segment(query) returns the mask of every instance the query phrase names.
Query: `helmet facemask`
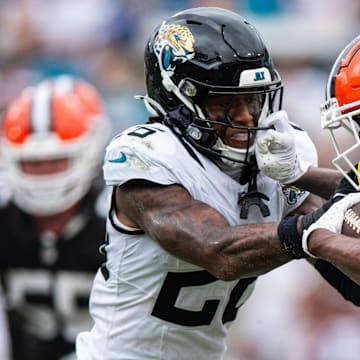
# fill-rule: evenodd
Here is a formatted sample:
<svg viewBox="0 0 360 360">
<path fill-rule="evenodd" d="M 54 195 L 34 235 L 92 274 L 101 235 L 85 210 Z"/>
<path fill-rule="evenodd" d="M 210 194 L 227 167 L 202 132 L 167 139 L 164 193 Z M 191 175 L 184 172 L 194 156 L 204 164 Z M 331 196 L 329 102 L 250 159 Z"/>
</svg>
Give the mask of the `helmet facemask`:
<svg viewBox="0 0 360 360">
<path fill-rule="evenodd" d="M 79 79 L 74 79 L 67 76 L 61 76 L 50 80 L 46 80 L 34 87 L 26 88 L 19 97 L 12 102 L 5 113 L 3 125 L 2 151 L 9 181 L 12 185 L 13 199 L 19 208 L 32 215 L 45 216 L 57 214 L 67 210 L 79 201 L 89 190 L 94 179 L 99 175 L 103 151 L 110 134 L 110 124 L 103 110 L 102 100 L 96 90 L 89 84 Z M 63 162 L 68 165 L 56 171 L 51 170 L 51 164 L 56 167 L 59 162 Z M 50 166 L 48 172 L 38 170 L 46 163 Z M 26 164 L 32 164 L 34 171 L 26 170 Z"/>
<path fill-rule="evenodd" d="M 264 118 L 271 112 L 270 109 L 274 106 L 270 93 L 258 93 L 251 92 L 245 93 L 231 95 L 229 104 L 224 110 L 223 114 L 221 115 L 214 121 L 208 120 L 213 127 L 219 125 L 222 127 L 217 132 L 217 139 L 215 144 L 211 149 L 216 151 L 217 155 L 226 166 L 232 168 L 238 168 L 249 162 L 249 158 L 254 152 L 254 143 L 257 130 L 258 131 L 266 130 L 269 128 L 259 126 Z M 252 115 L 254 125 L 252 126 L 241 125 L 232 119 L 230 114 L 233 104 L 239 96 L 243 98 L 247 107 L 247 111 Z M 223 140 L 228 129 L 232 129 L 241 130 L 234 135 L 243 143 L 243 146 L 236 146 L 226 145 Z M 209 112 L 205 111 L 205 112 L 209 118 Z M 207 98 L 211 101 L 211 95 Z"/>
<path fill-rule="evenodd" d="M 353 165 L 358 162 L 360 151 L 360 100 L 352 103 L 340 106 L 338 104 L 336 98 L 333 98 L 321 105 L 321 124 L 323 129 L 329 130 L 330 135 L 336 155 L 332 160 L 333 165 L 338 169 L 357 191 L 360 191 L 360 185 L 359 181 L 360 177 L 360 167 Z M 356 183 L 349 174 L 349 170 L 350 168 L 358 180 Z"/>
<path fill-rule="evenodd" d="M 24 212 L 40 216 L 59 214 L 69 208 L 85 195 L 89 189 L 94 178 L 98 174 L 101 158 L 99 154 L 104 144 L 99 143 L 99 132 L 104 130 L 101 125 L 97 127 L 73 141 L 60 141 L 56 136 L 52 137 L 48 135 L 42 139 L 33 136 L 27 140 L 26 146 L 17 147 L 4 141 L 4 155 L 8 169 L 9 180 L 14 184 L 13 194 L 14 201 Z M 23 163 L 29 161 L 34 163 L 53 162 L 60 159 L 66 160 L 68 164 L 66 168 L 61 171 L 47 174 L 32 174 L 24 171 Z"/>
<path fill-rule="evenodd" d="M 349 43 L 344 48 L 340 53 L 334 63 L 329 76 L 326 87 L 326 101 L 320 106 L 321 118 L 321 125 L 323 129 L 329 130 L 333 146 L 337 155 L 332 160 L 333 165 L 337 168 L 358 192 L 360 189 L 360 171 L 359 165 L 360 151 L 360 139 L 359 135 L 360 127 L 360 48 L 360 36 L 357 36 Z M 351 178 L 349 169 L 355 174 L 355 178 Z"/>
<path fill-rule="evenodd" d="M 282 85 L 273 89 L 264 89 L 258 90 L 252 89 L 245 91 L 231 92 L 233 93 L 218 93 L 211 90 L 207 92 L 203 90 L 202 93 L 208 93 L 204 100 L 199 104 L 193 99 L 179 91 L 179 97 L 182 102 L 175 110 L 171 111 L 164 115 L 164 122 L 189 141 L 195 147 L 201 152 L 214 159 L 219 163 L 231 168 L 242 168 L 249 160 L 250 155 L 254 154 L 254 141 L 257 131 L 268 130 L 268 127 L 261 127 L 262 120 L 271 113 L 280 109 L 282 101 Z M 231 118 L 229 114 L 233 101 L 237 96 L 252 97 L 258 98 L 258 108 L 252 114 L 256 125 L 251 127 L 236 124 Z M 213 97 L 222 95 L 232 98 L 228 106 L 220 116 L 213 120 L 210 119 L 205 105 L 207 101 Z M 248 138 L 247 146 L 242 148 L 234 147 L 224 144 L 221 134 L 225 132 L 227 128 L 242 130 L 239 135 Z M 222 130 L 215 130 L 221 126 Z"/>
</svg>

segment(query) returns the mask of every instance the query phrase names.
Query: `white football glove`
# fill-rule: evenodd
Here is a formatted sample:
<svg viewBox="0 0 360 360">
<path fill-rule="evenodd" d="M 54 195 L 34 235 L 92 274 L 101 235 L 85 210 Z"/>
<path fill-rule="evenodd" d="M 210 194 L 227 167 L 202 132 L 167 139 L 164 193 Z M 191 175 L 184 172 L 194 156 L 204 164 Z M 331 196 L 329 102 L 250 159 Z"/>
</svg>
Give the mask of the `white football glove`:
<svg viewBox="0 0 360 360">
<path fill-rule="evenodd" d="M 342 227 L 344 219 L 345 212 L 356 203 L 360 202 L 360 191 L 355 193 L 351 193 L 347 195 L 341 200 L 335 203 L 315 222 L 307 229 L 303 231 L 302 240 L 302 247 L 305 253 L 312 257 L 316 258 L 308 249 L 308 239 L 310 235 L 314 230 L 319 229 L 326 229 L 332 232 L 340 234 Z"/>
<path fill-rule="evenodd" d="M 271 114 L 258 124 L 259 127 L 272 127 L 275 129 L 263 130 L 257 131 L 255 142 L 255 153 L 259 169 L 267 176 L 284 184 L 289 184 L 294 182 L 302 176 L 307 170 L 309 166 L 297 153 L 296 148 L 295 141 L 292 129 L 288 121 L 288 117 L 286 111 L 282 110 Z"/>
</svg>

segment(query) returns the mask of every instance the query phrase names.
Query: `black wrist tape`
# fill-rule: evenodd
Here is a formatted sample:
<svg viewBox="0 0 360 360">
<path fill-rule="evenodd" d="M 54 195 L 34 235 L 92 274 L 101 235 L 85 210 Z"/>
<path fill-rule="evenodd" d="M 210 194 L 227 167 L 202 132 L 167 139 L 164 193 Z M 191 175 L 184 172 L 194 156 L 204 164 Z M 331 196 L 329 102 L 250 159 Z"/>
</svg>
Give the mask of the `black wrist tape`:
<svg viewBox="0 0 360 360">
<path fill-rule="evenodd" d="M 312 223 L 316 222 L 331 206 L 333 204 L 333 200 L 331 199 L 323 205 L 323 206 L 316 210 L 303 216 L 301 220 L 301 226 L 302 230 L 308 229 Z"/>
<path fill-rule="evenodd" d="M 278 237 L 281 243 L 283 248 L 288 254 L 290 256 L 295 259 L 307 258 L 310 256 L 304 252 L 302 248 L 302 238 L 298 235 L 297 228 L 297 222 L 299 215 L 294 215 L 287 217 L 283 218 L 279 224 L 277 229 Z"/>
</svg>

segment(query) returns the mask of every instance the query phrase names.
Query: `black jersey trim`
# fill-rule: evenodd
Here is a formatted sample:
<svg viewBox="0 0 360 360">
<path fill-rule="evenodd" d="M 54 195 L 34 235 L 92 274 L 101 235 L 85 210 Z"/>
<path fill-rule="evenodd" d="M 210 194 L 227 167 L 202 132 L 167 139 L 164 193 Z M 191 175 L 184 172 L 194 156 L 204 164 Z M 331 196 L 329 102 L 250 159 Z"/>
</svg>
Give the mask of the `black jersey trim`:
<svg viewBox="0 0 360 360">
<path fill-rule="evenodd" d="M 201 167 L 204 168 L 204 167 L 201 161 L 192 148 L 181 135 L 179 135 L 174 132 L 174 133 L 192 158 L 197 162 L 198 162 Z"/>
<path fill-rule="evenodd" d="M 290 126 L 296 130 L 298 130 L 304 132 L 305 130 L 297 124 L 293 123 L 294 122 L 289 122 Z"/>
<path fill-rule="evenodd" d="M 146 233 L 142 230 L 128 230 L 123 228 L 117 224 L 116 224 L 114 220 L 114 216 L 116 213 L 115 194 L 116 188 L 114 185 L 111 198 L 111 202 L 110 209 L 108 215 L 108 217 L 112 225 L 118 232 L 130 235 L 140 235 Z"/>
</svg>

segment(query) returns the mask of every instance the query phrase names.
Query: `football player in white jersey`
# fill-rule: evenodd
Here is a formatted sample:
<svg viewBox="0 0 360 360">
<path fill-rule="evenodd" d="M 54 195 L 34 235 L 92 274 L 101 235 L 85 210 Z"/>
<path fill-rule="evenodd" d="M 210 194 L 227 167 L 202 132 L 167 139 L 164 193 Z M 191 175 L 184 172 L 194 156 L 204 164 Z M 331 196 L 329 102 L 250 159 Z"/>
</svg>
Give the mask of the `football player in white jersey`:
<svg viewBox="0 0 360 360">
<path fill-rule="evenodd" d="M 103 259 L 98 250 L 105 237 L 106 212 L 102 214 L 98 206 L 105 188 L 101 176 L 101 165 L 106 143 L 109 139 L 110 125 L 101 96 L 95 87 L 82 79 L 65 75 L 46 79 L 35 85 L 24 88 L 19 95 L 10 102 L 4 112 L 1 129 L 2 137 L 1 146 L 7 184 L 10 185 L 12 195 L 8 202 L 0 201 L 0 279 L 10 334 L 11 360 L 57 360 L 74 358 L 76 334 L 92 325 L 88 310 L 88 301 L 93 278 Z"/>
<path fill-rule="evenodd" d="M 360 145 L 359 130 L 360 124 L 360 37 L 359 34 L 347 44 L 338 55 L 331 69 L 326 86 L 326 100 L 321 106 L 321 127 L 329 132 L 336 154 L 333 160 L 333 165 L 344 176 L 330 201 L 312 217 L 311 222 L 324 212 L 330 206 L 349 193 L 360 191 L 360 168 L 359 163 L 354 165 L 353 160 L 357 158 Z M 315 266 L 323 276 L 347 298 L 360 305 L 360 271 L 360 243 L 357 238 L 345 237 L 340 234 L 342 222 L 342 218 L 338 216 L 340 210 L 336 207 L 331 209 L 305 232 L 303 241 L 309 255 L 314 258 Z M 257 157 L 260 168 L 269 176 L 286 184 L 283 178 L 279 177 L 279 163 L 285 164 L 288 156 L 287 152 L 295 143 L 282 144 L 283 131 L 279 126 L 277 130 L 272 130 L 266 134 L 262 134 L 256 139 Z M 293 183 L 295 185 L 308 190 L 312 181 L 313 175 L 310 170 L 306 172 Z M 272 143 L 277 140 L 277 154 L 272 154 Z M 291 171 L 284 165 L 282 175 L 286 177 Z M 344 134 L 350 134 L 353 141 L 346 141 Z M 342 271 L 337 270 L 328 263 L 329 261 Z M 263 122 L 269 127 L 269 118 Z M 318 260 L 326 258 L 327 262 Z M 327 191 L 326 182 L 323 187 Z M 346 273 L 353 281 L 346 277 Z"/>
<path fill-rule="evenodd" d="M 260 125 L 267 116 L 286 118 L 286 113 L 281 111 L 282 83 L 261 36 L 251 24 L 236 13 L 220 8 L 205 7 L 185 10 L 163 21 L 150 36 L 145 52 L 145 66 L 147 95 L 141 97 L 153 115 L 146 124 L 134 126 L 115 137 L 107 148 L 103 170 L 106 183 L 114 188 L 107 224 L 107 239 L 103 249 L 107 260 L 96 275 L 90 299 L 90 311 L 95 324 L 91 331 L 80 333 L 77 340 L 77 354 L 79 360 L 90 359 L 158 359 L 221 359 L 224 353 L 227 330 L 241 306 L 251 294 L 258 276 L 295 258 L 307 256 L 299 243 L 291 242 L 294 223 L 282 222 L 283 217 L 299 210 L 311 197 L 307 192 L 285 187 L 259 171 L 254 152 L 254 140 L 258 133 L 270 129 Z M 307 134 L 296 126 L 289 125 L 291 137 L 296 139 L 298 150 L 290 180 L 295 181 L 311 166 L 317 166 L 317 153 Z"/>
</svg>

